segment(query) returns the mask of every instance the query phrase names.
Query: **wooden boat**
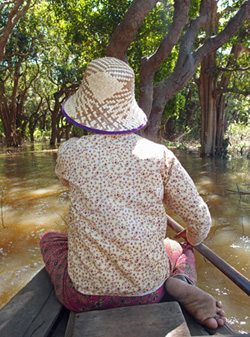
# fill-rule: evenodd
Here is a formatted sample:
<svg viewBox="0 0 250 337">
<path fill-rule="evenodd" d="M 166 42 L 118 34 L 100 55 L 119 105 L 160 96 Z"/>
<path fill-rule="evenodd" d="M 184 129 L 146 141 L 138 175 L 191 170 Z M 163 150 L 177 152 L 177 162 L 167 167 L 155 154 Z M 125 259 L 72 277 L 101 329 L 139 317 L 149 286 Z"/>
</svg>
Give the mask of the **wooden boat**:
<svg viewBox="0 0 250 337">
<path fill-rule="evenodd" d="M 183 311 L 177 302 L 173 301 L 169 298 L 165 297 L 161 303 L 95 311 L 83 313 L 77 313 L 71 312 L 64 308 L 56 299 L 53 286 L 44 267 L 0 312 L 0 337 L 43 337 L 47 336 L 52 337 L 108 337 L 135 337 L 181 336 L 186 337 L 190 336 L 221 335 L 241 336 L 228 325 L 226 325 L 215 330 L 207 329 L 197 323 L 187 312 Z"/>
<path fill-rule="evenodd" d="M 180 337 L 215 335 L 242 336 L 227 324 L 214 330 L 208 329 L 199 324 L 175 301 L 166 295 L 161 303 L 103 310 L 99 310 L 85 313 L 77 313 L 71 312 L 62 306 L 57 300 L 55 295 L 53 286 L 44 267 L 5 307 L 0 310 L 0 337 L 101 337 L 156 337 L 160 336 L 173 337 Z M 250 296 L 250 282 L 220 258 L 208 249 L 205 245 L 201 244 L 198 250 Z M 183 228 L 169 217 L 169 225 L 178 232 Z M 244 336 L 250 336 L 250 334 L 244 334 Z"/>
</svg>

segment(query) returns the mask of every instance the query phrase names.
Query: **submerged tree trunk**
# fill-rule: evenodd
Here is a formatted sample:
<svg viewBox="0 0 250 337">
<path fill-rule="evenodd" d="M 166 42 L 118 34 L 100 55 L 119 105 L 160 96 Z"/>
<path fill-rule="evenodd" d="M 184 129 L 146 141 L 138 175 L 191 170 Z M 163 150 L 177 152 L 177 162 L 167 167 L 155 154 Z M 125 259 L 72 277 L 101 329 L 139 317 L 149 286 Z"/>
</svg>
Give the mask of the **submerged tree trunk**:
<svg viewBox="0 0 250 337">
<path fill-rule="evenodd" d="M 225 133 L 227 125 L 227 121 L 225 116 L 226 102 L 226 94 L 224 91 L 228 88 L 233 71 L 236 66 L 236 61 L 240 56 L 242 52 L 250 53 L 249 49 L 244 48 L 243 44 L 240 41 L 238 44 L 234 45 L 231 50 L 230 57 L 225 69 L 221 69 L 225 71 L 221 78 L 220 86 L 217 90 L 216 107 L 217 121 L 216 138 L 216 150 L 217 154 L 221 156 L 226 152 L 227 142 L 224 138 Z M 245 94 L 249 96 L 249 92 Z M 242 69 L 238 69 L 239 71 Z"/>
<path fill-rule="evenodd" d="M 59 91 L 54 94 L 55 102 L 55 104 L 53 110 L 50 109 L 52 122 L 51 123 L 51 130 L 50 145 L 55 145 L 56 141 L 60 142 L 61 138 L 62 135 L 60 133 L 62 128 L 66 127 L 62 125 L 61 126 L 59 125 L 61 120 L 61 125 L 62 123 L 62 114 L 61 107 L 64 100 L 75 92 L 79 85 L 80 84 L 73 84 L 68 87 L 63 85 Z M 70 130 L 71 126 L 69 129 Z"/>
<path fill-rule="evenodd" d="M 226 152 L 226 144 L 224 139 L 226 127 L 225 110 L 225 95 L 220 95 L 217 97 L 216 104 L 216 112 L 217 120 L 216 137 L 215 141 L 216 155 L 221 156 Z"/>
<path fill-rule="evenodd" d="M 56 144 L 56 142 L 58 134 L 58 126 L 57 128 L 58 122 L 61 106 L 61 102 L 60 104 L 59 100 L 62 94 L 57 93 L 55 94 L 54 95 L 55 99 L 55 103 L 53 111 L 51 111 L 51 130 L 50 145 L 52 146 Z"/>
<path fill-rule="evenodd" d="M 215 110 L 216 110 L 216 98 L 215 93 L 216 89 L 217 75 L 215 72 L 216 66 L 216 52 L 213 52 L 208 55 L 202 60 L 201 65 L 200 79 L 198 82 L 198 87 L 201 109 L 201 156 L 208 155 L 214 155 L 216 151 L 215 145 L 217 122 Z M 211 18 L 208 26 L 206 30 L 207 37 L 214 35 L 218 33 L 218 24 L 219 16 L 217 13 L 217 5 L 216 1 L 213 1 L 213 5 L 211 9 Z"/>
<path fill-rule="evenodd" d="M 0 116 L 2 121 L 5 137 L 6 146 L 9 147 L 18 147 L 20 138 L 18 135 L 18 131 L 16 127 L 16 122 L 14 119 L 14 115 L 10 109 L 11 108 L 2 101 L 2 103 L 0 107 Z"/>
<path fill-rule="evenodd" d="M 18 130 L 17 130 L 15 122 L 9 119 L 8 120 L 6 123 L 6 118 L 3 124 L 5 136 L 6 147 L 18 147 L 20 144 L 20 139 Z M 0 113 L 2 121 L 3 121 L 2 116 L 3 114 L 6 115 L 6 110 L 5 113 L 2 113 L 0 108 Z M 9 115 L 8 111 L 7 114 Z"/>
<path fill-rule="evenodd" d="M 0 105 L 0 114 L 3 125 L 5 135 L 6 139 L 6 145 L 9 147 L 19 147 L 20 143 L 19 131 L 17 127 L 18 112 L 17 99 L 19 80 L 21 75 L 20 74 L 21 61 L 19 60 L 15 66 L 13 85 L 12 92 L 10 97 L 6 94 L 5 87 L 5 83 L 6 82 L 2 81 L 0 89 L 0 96 L 1 100 Z"/>
<path fill-rule="evenodd" d="M 215 76 L 213 72 L 207 70 L 210 66 L 214 64 L 216 57 L 215 53 L 212 53 L 204 59 L 201 65 L 201 74 L 198 83 L 199 94 L 201 110 L 201 155 L 214 155 L 216 151 L 215 144 L 217 123 L 216 114 L 216 100 L 215 93 L 217 77 Z"/>
<path fill-rule="evenodd" d="M 226 151 L 226 142 L 224 139 L 226 128 L 225 107 L 226 109 L 225 100 L 225 94 L 223 91 L 228 87 L 235 62 L 239 57 L 244 48 L 242 44 L 240 43 L 233 46 L 231 52 L 226 68 L 222 69 L 218 69 L 216 65 L 216 53 L 212 53 L 209 55 L 202 61 L 201 66 L 200 78 L 197 82 L 199 90 L 199 94 L 201 107 L 201 156 L 222 156 Z M 218 80 L 220 74 L 224 71 L 230 70 L 232 70 L 224 73 L 221 77 L 220 82 Z"/>
</svg>

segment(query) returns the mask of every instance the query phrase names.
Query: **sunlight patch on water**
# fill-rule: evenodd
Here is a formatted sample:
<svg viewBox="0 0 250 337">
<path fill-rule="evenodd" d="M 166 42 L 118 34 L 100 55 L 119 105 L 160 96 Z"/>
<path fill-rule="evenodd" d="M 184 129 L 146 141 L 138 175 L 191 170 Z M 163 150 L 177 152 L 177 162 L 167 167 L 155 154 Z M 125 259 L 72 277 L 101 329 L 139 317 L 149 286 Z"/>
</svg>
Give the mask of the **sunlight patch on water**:
<svg viewBox="0 0 250 337">
<path fill-rule="evenodd" d="M 245 316 L 243 319 L 239 320 L 235 317 L 233 316 L 229 316 L 231 317 L 227 317 L 227 321 L 231 326 L 235 326 L 235 324 L 238 328 L 237 327 L 237 332 L 241 334 L 245 334 L 247 333 L 246 329 L 246 325 L 249 320 L 250 316 Z"/>
<path fill-rule="evenodd" d="M 232 242 L 232 237 L 235 241 L 239 235 L 236 227 L 225 227 L 219 226 L 221 227 L 215 227 L 216 231 L 209 237 L 209 242 L 211 242 L 212 246 L 212 248 L 218 247 L 219 246 L 221 250 L 222 248 L 223 247 L 228 247 Z"/>
<path fill-rule="evenodd" d="M 241 184 L 239 183 L 245 184 L 250 183 L 250 178 L 248 173 L 244 172 L 235 172 L 228 177 L 230 177 L 230 181 L 233 183 L 234 182 L 236 184 Z"/>
<path fill-rule="evenodd" d="M 231 248 L 236 249 L 242 249 L 244 254 L 246 251 L 250 251 L 250 240 L 248 236 L 242 236 L 244 237 L 240 237 L 237 241 L 238 242 L 233 242 L 230 246 Z"/>
<path fill-rule="evenodd" d="M 5 230 L 10 228 L 15 228 L 15 231 L 25 231 L 26 227 L 29 233 L 31 229 L 38 230 L 43 227 L 45 232 L 47 227 L 52 227 L 56 230 L 61 231 L 62 221 L 64 226 L 67 222 L 68 207 L 66 204 L 64 209 L 62 211 L 62 204 L 54 204 L 49 207 L 42 209 L 37 206 L 37 208 L 20 210 L 16 214 L 14 211 L 5 218 L 5 224 L 4 222 Z"/>
<path fill-rule="evenodd" d="M 214 193 L 214 183 L 212 179 L 207 176 L 202 176 L 204 177 L 199 177 L 195 182 L 195 184 L 200 194 L 203 195 L 210 193 Z"/>
<path fill-rule="evenodd" d="M 250 235 L 250 217 L 248 216 L 242 216 L 241 218 L 241 222 L 242 228 L 244 232 L 244 234 L 248 235 L 249 237 Z"/>
<path fill-rule="evenodd" d="M 4 266 L 1 270 L 0 287 L 1 291 L 0 304 L 0 308 L 4 306 L 20 289 L 26 285 L 29 281 L 44 265 L 39 246 L 39 241 L 43 234 L 50 231 L 66 232 L 67 229 L 64 222 L 60 216 L 53 214 L 51 208 L 51 213 L 41 219 L 39 224 L 31 213 L 27 213 L 18 224 L 16 221 L 13 226 L 14 232 L 11 226 L 0 231 L 1 235 L 0 251 L 1 265 Z"/>
<path fill-rule="evenodd" d="M 62 188 L 60 185 L 56 184 L 56 185 L 48 187 L 49 188 L 41 188 L 34 190 L 33 190 L 29 192 L 25 195 L 23 196 L 26 198 L 33 198 L 31 199 L 37 198 L 46 197 L 57 194 L 59 192 L 61 192 Z"/>
<path fill-rule="evenodd" d="M 7 191 L 4 192 L 3 199 L 3 204 L 6 203 L 10 203 L 17 202 L 21 203 L 25 201 L 26 202 L 27 201 L 23 199 L 30 199 L 33 201 L 38 198 L 45 198 L 51 196 L 55 196 L 65 190 L 58 182 L 58 184 L 50 185 L 46 188 L 40 188 L 34 189 L 31 182 L 29 188 L 24 185 L 20 186 L 19 188 L 15 187 L 9 187 Z"/>
</svg>

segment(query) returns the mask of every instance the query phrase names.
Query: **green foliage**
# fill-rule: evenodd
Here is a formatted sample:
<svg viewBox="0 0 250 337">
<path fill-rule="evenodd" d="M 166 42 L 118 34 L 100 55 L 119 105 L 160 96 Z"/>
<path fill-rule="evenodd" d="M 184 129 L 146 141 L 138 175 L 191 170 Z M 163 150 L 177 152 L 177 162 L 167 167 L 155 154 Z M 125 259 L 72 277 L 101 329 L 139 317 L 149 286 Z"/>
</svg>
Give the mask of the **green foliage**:
<svg viewBox="0 0 250 337">
<path fill-rule="evenodd" d="M 154 77 L 154 82 L 157 83 L 164 80 L 165 79 L 169 76 L 170 76 L 175 66 L 178 56 L 178 45 L 176 45 L 173 49 L 171 53 L 168 57 L 165 62 L 163 62 L 157 70 Z"/>
<path fill-rule="evenodd" d="M 113 1 L 101 0 L 86 1 L 80 0 L 69 1 L 51 0 L 51 7 L 54 12 L 58 22 L 63 23 L 66 33 L 63 39 L 64 44 L 67 45 L 72 55 L 79 57 L 83 56 L 87 62 L 94 58 L 100 57 L 105 55 L 106 46 L 113 31 L 120 22 L 132 1 L 118 0 Z"/>
<path fill-rule="evenodd" d="M 190 9 L 189 14 L 190 18 L 193 18 L 197 16 L 199 12 L 200 4 L 201 0 L 190 0 Z"/>
<path fill-rule="evenodd" d="M 250 104 L 250 100 L 249 97 L 245 98 L 240 95 L 232 95 L 232 94 L 227 96 L 227 105 L 225 113 L 226 115 L 226 119 L 228 120 L 229 124 L 234 123 L 238 124 L 243 124 L 243 125 L 248 123 L 250 117 L 249 108 Z"/>
<path fill-rule="evenodd" d="M 0 120 L 0 141 L 1 141 L 5 138 L 3 126 L 1 119 Z"/>
<path fill-rule="evenodd" d="M 250 121 L 250 117 L 248 123 L 232 123 L 229 127 L 227 131 L 226 136 L 227 137 L 229 141 L 228 150 L 233 153 L 235 152 L 240 154 L 242 155 L 246 154 L 250 154 L 250 127 L 249 123 Z"/>
<path fill-rule="evenodd" d="M 37 139 L 41 138 L 42 136 L 42 131 L 38 128 L 36 128 L 34 132 L 34 138 Z"/>
<path fill-rule="evenodd" d="M 71 133 L 70 131 L 72 137 L 76 137 L 79 138 L 85 135 L 91 134 L 91 132 L 85 130 L 74 125 L 73 125 L 71 129 Z"/>
<path fill-rule="evenodd" d="M 175 125 L 176 133 L 178 133 L 185 130 L 185 126 L 181 118 L 180 113 L 184 108 L 185 102 L 185 98 L 180 91 L 178 94 L 177 94 L 169 100 L 165 107 L 162 117 L 161 124 L 160 128 L 164 128 L 167 123 L 169 120 L 171 118 Z"/>
</svg>

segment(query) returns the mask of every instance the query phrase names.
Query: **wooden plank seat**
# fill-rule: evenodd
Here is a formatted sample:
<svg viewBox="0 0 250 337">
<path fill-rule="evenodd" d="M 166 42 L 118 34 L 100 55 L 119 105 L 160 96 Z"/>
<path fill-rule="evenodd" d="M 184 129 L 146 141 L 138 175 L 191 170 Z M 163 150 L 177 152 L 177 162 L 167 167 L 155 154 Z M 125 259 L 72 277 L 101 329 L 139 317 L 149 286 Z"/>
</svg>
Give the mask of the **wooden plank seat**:
<svg viewBox="0 0 250 337">
<path fill-rule="evenodd" d="M 241 335 L 227 325 L 220 327 L 215 330 L 205 328 L 196 322 L 186 311 L 182 309 L 180 305 L 167 295 L 162 301 L 168 301 L 155 304 L 134 306 L 81 313 L 77 313 L 71 312 L 69 318 L 67 327 L 65 337 L 125 337 L 170 337 L 209 336 L 213 335 L 227 337 L 225 336 L 236 337 Z M 250 336 L 248 333 L 243 336 Z"/>
<path fill-rule="evenodd" d="M 126 336 L 133 337 L 146 337 L 168 336 L 191 336 L 180 307 L 177 302 L 167 303 L 162 303 L 146 305 L 142 305 L 111 309 L 81 313 L 72 313 L 71 311 L 65 337 L 122 337 Z"/>
</svg>

